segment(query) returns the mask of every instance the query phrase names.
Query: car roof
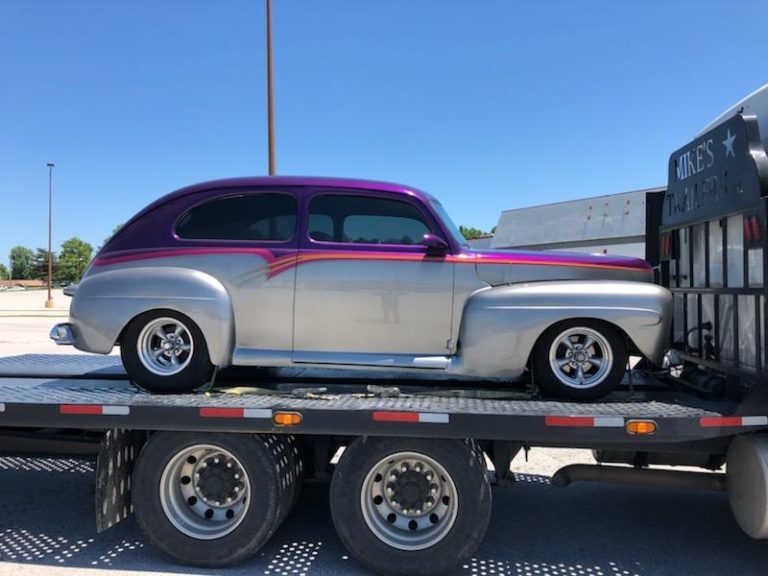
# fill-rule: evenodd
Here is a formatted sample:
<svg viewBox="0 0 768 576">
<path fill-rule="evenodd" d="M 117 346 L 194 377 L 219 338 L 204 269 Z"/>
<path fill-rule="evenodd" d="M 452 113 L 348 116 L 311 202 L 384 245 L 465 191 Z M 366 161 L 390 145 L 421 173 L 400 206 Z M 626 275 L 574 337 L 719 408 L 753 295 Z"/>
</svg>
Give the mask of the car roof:
<svg viewBox="0 0 768 576">
<path fill-rule="evenodd" d="M 432 196 L 419 189 L 395 183 L 362 179 L 331 177 L 301 176 L 250 176 L 219 179 L 202 182 L 184 187 L 163 196 L 146 206 L 128 220 L 110 240 L 110 242 L 135 223 L 160 207 L 181 198 L 196 194 L 234 188 L 248 188 L 293 187 L 297 189 L 305 188 L 327 188 L 350 189 L 401 194 L 416 197 L 427 203 L 435 200 Z M 212 193 L 211 198 L 217 196 Z"/>
<path fill-rule="evenodd" d="M 415 188 L 395 183 L 361 179 L 330 177 L 296 176 L 256 176 L 252 177 L 241 177 L 212 180 L 191 185 L 177 190 L 158 200 L 164 202 L 175 198 L 213 189 L 244 187 L 282 187 L 286 186 L 307 187 L 349 188 L 415 195 L 423 195 L 423 192 Z"/>
</svg>

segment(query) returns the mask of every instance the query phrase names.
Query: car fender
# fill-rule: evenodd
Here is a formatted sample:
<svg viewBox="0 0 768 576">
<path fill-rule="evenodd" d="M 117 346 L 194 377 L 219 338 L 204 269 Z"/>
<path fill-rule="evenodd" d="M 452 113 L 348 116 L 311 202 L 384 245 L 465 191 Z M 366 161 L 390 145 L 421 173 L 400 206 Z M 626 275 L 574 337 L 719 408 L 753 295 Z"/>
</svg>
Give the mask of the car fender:
<svg viewBox="0 0 768 576">
<path fill-rule="evenodd" d="M 164 309 L 176 311 L 189 317 L 195 322 L 203 333 L 212 363 L 219 366 L 229 364 L 234 340 L 234 324 L 231 298 L 223 284 L 209 274 L 192 269 L 173 267 L 138 267 L 109 270 L 87 276 L 79 283 L 70 308 L 70 321 L 75 329 L 75 346 L 80 349 L 100 353 L 109 353 L 117 342 L 122 332 L 129 322 L 138 315 L 151 310 Z"/>
<path fill-rule="evenodd" d="M 460 352 L 452 369 L 458 373 L 502 377 L 519 377 L 524 371 L 535 343 L 545 330 L 559 322 L 572 319 L 586 319 L 603 321 L 619 327 L 644 356 L 656 364 L 660 363 L 668 337 L 672 296 L 665 288 L 651 283 L 627 281 L 554 281 L 517 284 L 482 289 L 471 296 L 465 305 L 460 332 Z"/>
</svg>

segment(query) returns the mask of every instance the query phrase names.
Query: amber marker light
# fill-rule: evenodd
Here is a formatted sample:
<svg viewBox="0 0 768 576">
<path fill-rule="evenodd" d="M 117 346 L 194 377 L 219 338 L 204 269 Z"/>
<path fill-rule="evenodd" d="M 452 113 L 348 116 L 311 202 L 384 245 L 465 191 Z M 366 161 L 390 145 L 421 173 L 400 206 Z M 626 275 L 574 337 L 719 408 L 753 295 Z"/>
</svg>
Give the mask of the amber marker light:
<svg viewBox="0 0 768 576">
<path fill-rule="evenodd" d="M 627 422 L 625 428 L 628 433 L 634 435 L 650 435 L 655 434 L 657 430 L 657 426 L 655 422 L 651 420 L 632 420 Z"/>
<path fill-rule="evenodd" d="M 302 417 L 300 413 L 296 412 L 276 412 L 273 417 L 274 423 L 279 426 L 294 426 L 300 424 L 302 421 Z"/>
</svg>

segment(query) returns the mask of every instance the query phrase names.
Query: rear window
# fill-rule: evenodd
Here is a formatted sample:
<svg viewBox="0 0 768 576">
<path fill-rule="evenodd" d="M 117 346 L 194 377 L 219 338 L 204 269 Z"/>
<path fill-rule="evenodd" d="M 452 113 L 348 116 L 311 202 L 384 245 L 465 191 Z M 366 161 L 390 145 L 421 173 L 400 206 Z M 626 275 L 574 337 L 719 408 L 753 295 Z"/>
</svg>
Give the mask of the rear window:
<svg viewBox="0 0 768 576">
<path fill-rule="evenodd" d="M 186 239 L 273 241 L 286 241 L 291 239 L 295 233 L 297 213 L 297 201 L 293 196 L 282 193 L 263 193 L 224 197 L 194 208 L 185 214 L 178 223 L 176 230 L 177 237 Z"/>
</svg>

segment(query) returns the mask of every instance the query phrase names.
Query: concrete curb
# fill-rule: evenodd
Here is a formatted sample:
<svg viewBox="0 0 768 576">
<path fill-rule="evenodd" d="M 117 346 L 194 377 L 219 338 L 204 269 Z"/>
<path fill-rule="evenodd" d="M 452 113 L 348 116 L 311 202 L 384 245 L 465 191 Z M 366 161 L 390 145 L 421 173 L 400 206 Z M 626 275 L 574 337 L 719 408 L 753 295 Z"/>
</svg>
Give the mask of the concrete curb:
<svg viewBox="0 0 768 576">
<path fill-rule="evenodd" d="M 53 311 L 39 310 L 0 310 L 0 318 L 4 318 L 8 317 L 15 318 L 33 317 L 52 318 L 66 318 L 70 315 L 67 310 L 57 310 Z"/>
</svg>

